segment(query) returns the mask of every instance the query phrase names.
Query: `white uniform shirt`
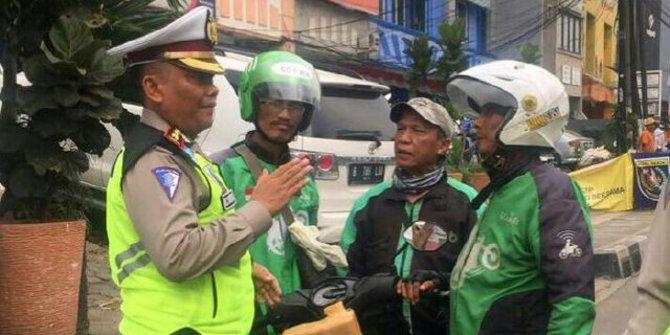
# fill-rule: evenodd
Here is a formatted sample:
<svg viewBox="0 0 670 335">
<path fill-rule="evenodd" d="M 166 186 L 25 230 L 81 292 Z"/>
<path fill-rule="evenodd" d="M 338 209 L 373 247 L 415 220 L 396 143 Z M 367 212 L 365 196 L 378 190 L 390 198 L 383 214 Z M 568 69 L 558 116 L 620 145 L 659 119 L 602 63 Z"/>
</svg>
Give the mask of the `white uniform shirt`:
<svg viewBox="0 0 670 335">
<path fill-rule="evenodd" d="M 654 132 L 657 148 L 662 151 L 668 151 L 668 150 L 665 145 L 666 145 L 664 131 L 659 128 L 656 128 Z"/>
</svg>

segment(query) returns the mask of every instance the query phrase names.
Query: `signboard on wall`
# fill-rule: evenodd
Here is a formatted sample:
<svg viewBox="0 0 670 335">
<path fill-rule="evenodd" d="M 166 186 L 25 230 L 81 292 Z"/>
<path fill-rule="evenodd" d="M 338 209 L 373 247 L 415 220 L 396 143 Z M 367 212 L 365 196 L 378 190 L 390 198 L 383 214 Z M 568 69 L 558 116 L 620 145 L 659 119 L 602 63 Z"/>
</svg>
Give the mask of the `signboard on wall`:
<svg viewBox="0 0 670 335">
<path fill-rule="evenodd" d="M 651 69 L 658 69 L 660 66 L 660 43 L 662 30 L 661 27 L 661 5 L 651 4 L 659 1 L 640 1 L 645 12 L 641 23 L 643 26 L 644 32 L 642 41 L 645 52 L 645 67 Z"/>
<path fill-rule="evenodd" d="M 662 70 L 647 70 L 647 98 L 648 108 L 647 113 L 659 116 L 661 115 L 661 102 L 660 102 L 662 95 Z M 637 77 L 637 81 L 639 92 L 640 99 L 642 99 L 642 85 L 641 74 L 638 70 Z"/>
<path fill-rule="evenodd" d="M 571 74 L 572 76 L 571 67 L 568 65 L 563 65 L 562 68 L 562 83 L 567 84 L 571 84 Z"/>
<path fill-rule="evenodd" d="M 581 84 L 581 68 L 577 67 L 572 67 L 572 85 L 576 85 L 580 86 Z"/>
</svg>

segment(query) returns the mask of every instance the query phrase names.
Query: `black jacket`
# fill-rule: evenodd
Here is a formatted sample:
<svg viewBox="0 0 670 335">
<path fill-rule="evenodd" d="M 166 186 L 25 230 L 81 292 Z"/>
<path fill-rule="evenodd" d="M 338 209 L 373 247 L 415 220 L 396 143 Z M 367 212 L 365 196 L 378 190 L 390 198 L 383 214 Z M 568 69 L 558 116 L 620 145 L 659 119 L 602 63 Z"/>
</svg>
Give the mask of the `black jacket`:
<svg viewBox="0 0 670 335">
<path fill-rule="evenodd" d="M 383 183 L 373 188 L 357 201 L 347 220 L 342 240 L 343 248 L 347 253 L 350 275 L 360 277 L 381 273 L 394 273 L 407 278 L 416 270 L 431 270 L 443 273 L 447 278 L 453 267 L 460 251 L 466 242 L 472 227 L 476 222 L 476 214 L 470 207 L 470 200 L 476 196 L 476 191 L 470 187 L 451 178 L 446 177 L 418 201 L 412 205 L 407 202 L 406 195 L 400 192 L 389 183 Z M 410 306 L 413 334 L 448 334 L 449 303 L 447 298 L 427 297 L 414 306 Z M 388 306 L 381 306 L 360 317 L 364 334 L 407 334 L 403 309 L 407 312 L 408 305 L 399 301 Z M 401 233 L 415 221 L 426 221 L 439 225 L 447 234 L 450 240 L 437 251 L 419 251 L 407 246 L 401 238 Z"/>
</svg>

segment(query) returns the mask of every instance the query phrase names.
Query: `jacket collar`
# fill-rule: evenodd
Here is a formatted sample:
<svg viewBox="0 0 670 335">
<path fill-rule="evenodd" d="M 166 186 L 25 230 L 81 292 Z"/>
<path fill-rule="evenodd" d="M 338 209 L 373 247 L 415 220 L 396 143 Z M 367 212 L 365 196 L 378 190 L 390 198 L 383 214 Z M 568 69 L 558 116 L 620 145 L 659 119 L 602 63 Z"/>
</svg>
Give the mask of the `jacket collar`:
<svg viewBox="0 0 670 335">
<path fill-rule="evenodd" d="M 164 134 L 167 134 L 177 127 L 174 127 L 166 120 L 156 112 L 150 109 L 144 108 L 142 114 L 140 118 L 140 122 L 152 128 L 156 129 L 160 131 Z M 180 132 L 180 136 L 184 138 L 185 142 L 195 150 L 201 152 L 199 145 L 194 140 L 189 138 L 186 134 Z"/>
<path fill-rule="evenodd" d="M 171 125 L 163 118 L 159 114 L 152 110 L 144 108 L 141 115 L 140 122 L 144 123 L 144 124 L 161 131 L 166 132 L 171 129 Z"/>
<path fill-rule="evenodd" d="M 449 176 L 445 173 L 441 180 L 424 195 L 421 199 L 425 200 L 437 198 L 441 198 L 447 196 L 449 186 L 447 182 Z M 388 191 L 384 193 L 384 197 L 389 200 L 396 201 L 400 201 L 404 202 L 407 201 L 407 194 L 400 191 L 394 186 L 392 185 Z"/>
<path fill-rule="evenodd" d="M 281 165 L 287 163 L 291 159 L 290 155 L 290 151 L 288 145 L 285 145 L 283 152 L 277 161 L 273 160 L 271 155 L 269 151 L 264 148 L 258 143 L 253 140 L 252 135 L 255 131 L 255 130 L 247 133 L 244 140 L 245 145 L 260 159 L 268 163 L 275 165 Z"/>
</svg>

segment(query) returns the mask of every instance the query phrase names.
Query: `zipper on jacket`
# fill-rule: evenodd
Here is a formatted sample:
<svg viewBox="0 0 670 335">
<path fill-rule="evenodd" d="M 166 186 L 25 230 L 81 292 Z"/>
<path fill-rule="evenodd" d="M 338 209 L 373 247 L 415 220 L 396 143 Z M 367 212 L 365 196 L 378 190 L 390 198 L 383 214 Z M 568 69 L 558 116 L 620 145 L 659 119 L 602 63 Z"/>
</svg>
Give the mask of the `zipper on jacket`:
<svg viewBox="0 0 670 335">
<path fill-rule="evenodd" d="M 419 199 L 418 201 L 412 204 L 408 202 L 405 203 L 405 211 L 410 221 L 407 227 L 403 224 L 401 226 L 398 246 L 402 245 L 405 247 L 402 253 L 398 275 L 403 278 L 406 278 L 411 272 L 411 266 L 413 255 L 413 250 L 409 247 L 404 246 L 409 243 L 405 241 L 403 236 L 404 230 L 412 226 L 413 223 L 419 220 L 420 209 L 421 209 L 423 203 L 423 199 Z M 411 311 L 411 307 L 407 301 L 403 300 L 401 310 L 403 317 L 407 323 L 411 332 L 413 332 L 412 316 Z"/>
<path fill-rule="evenodd" d="M 214 272 L 211 273 L 212 282 L 213 302 L 213 313 L 212 317 L 215 318 L 217 313 L 218 307 L 218 301 L 217 292 L 216 281 Z"/>
</svg>

